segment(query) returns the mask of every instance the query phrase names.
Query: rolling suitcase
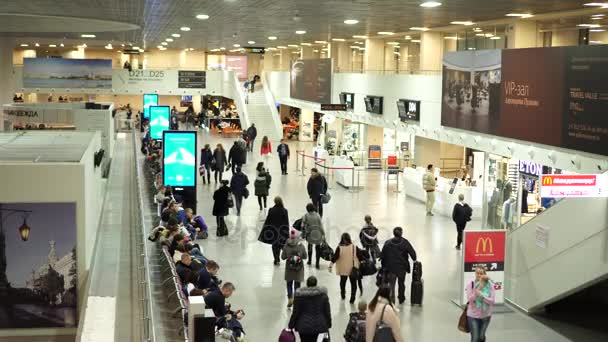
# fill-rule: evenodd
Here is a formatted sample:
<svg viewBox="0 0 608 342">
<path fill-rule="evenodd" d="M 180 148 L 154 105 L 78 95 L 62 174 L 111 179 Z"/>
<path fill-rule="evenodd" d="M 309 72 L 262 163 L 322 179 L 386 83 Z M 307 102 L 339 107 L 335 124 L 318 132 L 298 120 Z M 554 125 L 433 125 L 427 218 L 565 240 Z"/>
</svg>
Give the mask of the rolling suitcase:
<svg viewBox="0 0 608 342">
<path fill-rule="evenodd" d="M 422 277 L 422 265 L 419 261 L 415 261 L 413 266 L 412 279 L 410 301 L 411 299 L 411 305 L 422 305 L 424 289 L 424 283 Z"/>
</svg>

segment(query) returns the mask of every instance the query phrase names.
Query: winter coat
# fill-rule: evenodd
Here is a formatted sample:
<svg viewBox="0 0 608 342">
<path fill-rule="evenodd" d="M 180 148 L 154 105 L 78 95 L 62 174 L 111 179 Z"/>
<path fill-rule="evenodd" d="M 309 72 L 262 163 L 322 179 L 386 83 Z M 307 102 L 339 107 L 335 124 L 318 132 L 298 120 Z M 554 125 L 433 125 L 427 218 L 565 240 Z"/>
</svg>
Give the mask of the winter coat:
<svg viewBox="0 0 608 342">
<path fill-rule="evenodd" d="M 257 136 L 257 131 L 256 127 L 252 126 L 247 129 L 247 134 L 250 140 L 255 140 L 255 139 Z"/>
<path fill-rule="evenodd" d="M 336 274 L 340 276 L 349 276 L 351 273 L 353 267 L 358 268 L 360 264 L 358 255 L 361 255 L 361 250 L 352 243 L 348 245 L 339 245 L 336 249 L 334 253 L 334 257 L 332 260 L 336 267 L 335 268 Z"/>
<path fill-rule="evenodd" d="M 429 191 L 435 191 L 436 187 L 436 182 L 434 174 L 429 171 L 427 171 L 423 176 L 422 181 L 422 185 L 424 190 L 428 192 Z"/>
<path fill-rule="evenodd" d="M 455 222 L 458 228 L 460 228 L 464 229 L 468 221 L 467 220 L 465 209 L 465 206 L 468 207 L 468 204 L 459 202 L 454 205 L 452 216 L 453 221 Z"/>
<path fill-rule="evenodd" d="M 395 275 L 405 275 L 405 273 L 410 273 L 410 268 L 409 257 L 415 262 L 417 259 L 416 252 L 408 240 L 401 237 L 395 237 L 387 241 L 386 241 L 382 249 L 380 257 L 381 258 L 383 270 Z"/>
<path fill-rule="evenodd" d="M 227 164 L 228 163 L 225 150 L 221 150 L 219 149 L 217 147 L 213 153 L 213 158 L 215 159 L 216 163 L 216 170 L 214 171 L 224 171 L 224 168 Z"/>
<path fill-rule="evenodd" d="M 365 224 L 363 228 L 361 230 L 359 236 L 361 243 L 364 248 L 370 248 L 378 244 L 377 236 L 378 232 L 378 230 L 375 226 L 371 225 Z"/>
<path fill-rule="evenodd" d="M 243 154 L 240 147 L 237 143 L 230 148 L 228 162 L 236 165 L 240 165 L 243 164 Z"/>
<path fill-rule="evenodd" d="M 307 184 L 307 188 L 308 194 L 311 199 L 316 200 L 323 194 L 327 193 L 327 183 L 326 178 L 319 174 L 318 175 L 310 177 Z"/>
<path fill-rule="evenodd" d="M 200 165 L 205 165 L 203 166 L 209 167 L 212 162 L 213 158 L 213 154 L 211 150 L 209 149 L 201 149 Z"/>
<path fill-rule="evenodd" d="M 281 254 L 281 259 L 286 260 L 290 258 L 295 256 L 299 257 L 303 260 L 307 259 L 307 251 L 300 238 L 296 237 L 292 237 L 287 240 Z M 304 282 L 304 266 L 299 271 L 291 270 L 286 265 L 285 270 L 285 281 L 291 281 Z"/>
<path fill-rule="evenodd" d="M 325 234 L 322 219 L 318 213 L 313 211 L 305 214 L 302 219 L 302 226 L 305 233 L 306 241 L 311 244 L 318 245 L 322 243 L 325 239 Z"/>
<path fill-rule="evenodd" d="M 229 214 L 228 199 L 230 195 L 230 188 L 227 186 L 223 186 L 215 191 L 213 196 L 214 202 L 212 214 L 215 216 L 226 216 Z"/>
<path fill-rule="evenodd" d="M 269 211 L 263 227 L 260 233 L 258 240 L 263 243 L 276 245 L 283 247 L 286 241 L 289 237 L 289 233 L 290 227 L 289 223 L 288 212 L 285 208 L 275 205 Z"/>
<path fill-rule="evenodd" d="M 304 287 L 298 289 L 295 294 L 293 310 L 289 324 L 289 329 L 295 329 L 298 333 L 308 335 L 325 333 L 330 329 L 332 324 L 331 319 L 331 313 L 329 301 L 326 288 L 322 287 Z"/>
<path fill-rule="evenodd" d="M 265 171 L 261 171 L 263 172 L 258 172 L 256 179 L 254 182 L 255 194 L 257 196 L 268 196 L 271 182 L 272 179 L 269 173 Z"/>
<path fill-rule="evenodd" d="M 376 326 L 380 319 L 382 317 L 382 321 L 390 327 L 392 331 L 395 342 L 404 342 L 400 329 L 400 321 L 394 309 L 389 305 L 387 300 L 383 298 L 379 298 L 374 311 L 367 313 L 366 322 L 366 341 L 373 341 L 376 330 Z M 382 316 L 383 310 L 384 310 L 384 315 Z"/>
<path fill-rule="evenodd" d="M 234 174 L 231 179 L 230 184 L 231 191 L 236 195 L 241 195 L 244 193 L 246 186 L 250 183 L 248 178 L 247 175 L 242 172 L 237 172 L 239 173 Z"/>
</svg>

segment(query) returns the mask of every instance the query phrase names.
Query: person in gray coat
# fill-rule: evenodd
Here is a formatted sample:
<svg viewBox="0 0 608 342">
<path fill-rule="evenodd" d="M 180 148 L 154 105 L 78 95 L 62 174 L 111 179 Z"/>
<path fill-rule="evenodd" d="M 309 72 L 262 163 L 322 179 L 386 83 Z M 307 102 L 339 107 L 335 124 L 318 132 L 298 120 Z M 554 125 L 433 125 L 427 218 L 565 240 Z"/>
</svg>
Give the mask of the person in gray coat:
<svg viewBox="0 0 608 342">
<path fill-rule="evenodd" d="M 307 251 L 300 238 L 297 230 L 290 230 L 290 237 L 286 242 L 281 255 L 281 260 L 287 260 L 285 268 L 285 280 L 287 284 L 288 308 L 292 307 L 294 294 L 300 286 L 304 279 L 304 268 L 303 266 L 304 262 L 307 258 Z"/>
<path fill-rule="evenodd" d="M 316 258 L 316 268 L 319 269 L 320 255 L 320 244 L 326 239 L 321 216 L 317 213 L 315 205 L 309 202 L 306 207 L 307 212 L 302 219 L 302 225 L 308 245 L 308 265 L 312 264 L 313 245 L 315 246 Z"/>
</svg>

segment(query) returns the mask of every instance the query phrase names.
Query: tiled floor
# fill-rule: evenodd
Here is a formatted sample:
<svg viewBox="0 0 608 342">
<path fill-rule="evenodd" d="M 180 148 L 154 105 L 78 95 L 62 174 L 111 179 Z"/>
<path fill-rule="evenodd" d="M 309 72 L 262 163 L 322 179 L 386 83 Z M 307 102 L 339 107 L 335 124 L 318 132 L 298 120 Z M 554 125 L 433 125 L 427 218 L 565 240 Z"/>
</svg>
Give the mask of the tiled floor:
<svg viewBox="0 0 608 342">
<path fill-rule="evenodd" d="M 403 333 L 407 341 L 467 341 L 470 337 L 459 332 L 455 327 L 461 310 L 450 301 L 459 293 L 458 279 L 459 251 L 454 249 L 456 232 L 450 218 L 438 216 L 430 217 L 425 216 L 423 204 L 405 197 L 405 193 L 394 193 L 392 187 L 388 192 L 382 172 L 367 172 L 362 174 L 368 187 L 359 192 L 349 192 L 335 183 L 331 184 L 332 201 L 325 208 L 324 221 L 330 244 L 337 244 L 340 234 L 346 231 L 357 237 L 365 214 L 372 214 L 375 225 L 381 229 L 381 241 L 386 240 L 395 226 L 405 227 L 405 235 L 413 244 L 423 264 L 425 285 L 424 305 L 420 307 L 401 306 L 400 314 Z M 265 217 L 259 212 L 255 196 L 245 201 L 241 218 L 232 213 L 227 219 L 230 235 L 218 240 L 215 236 L 215 220 L 211 215 L 213 186 L 199 186 L 199 211 L 211 225 L 210 239 L 201 242 L 206 255 L 221 263 L 220 278 L 236 284 L 237 289 L 233 297 L 229 300 L 234 308 L 244 308 L 246 315 L 243 322 L 249 341 L 258 342 L 275 341 L 289 320 L 290 312 L 286 307 L 287 302 L 284 277 L 284 265 L 277 267 L 273 266 L 270 246 L 257 242 L 257 235 Z M 570 340 L 519 312 L 494 315 L 488 331 L 488 341 L 546 341 L 557 342 Z M 292 155 L 289 166 L 289 175 L 281 176 L 277 157 L 271 161 L 270 169 L 273 177 L 271 197 L 278 195 L 283 198 L 292 222 L 304 213 L 305 206 L 308 202 L 306 187 L 307 178 L 294 173 L 295 161 Z M 354 310 L 354 306 L 340 300 L 338 278 L 327 270 L 327 263 L 323 263 L 321 270 L 306 268 L 306 275 L 316 275 L 321 285 L 328 287 L 333 319 L 332 337 L 334 341 L 340 341 L 347 322 L 347 314 Z M 258 153 L 252 153 L 244 169 L 253 183 L 255 163 L 260 159 Z M 375 292 L 374 278 L 365 278 L 363 298 L 369 301 Z M 221 142 L 226 146 L 232 146 L 232 141 L 205 135 L 198 141 L 213 144 Z M 299 147 L 311 147 L 291 142 L 292 153 Z M 472 222 L 471 227 L 475 228 L 480 223 Z"/>
</svg>

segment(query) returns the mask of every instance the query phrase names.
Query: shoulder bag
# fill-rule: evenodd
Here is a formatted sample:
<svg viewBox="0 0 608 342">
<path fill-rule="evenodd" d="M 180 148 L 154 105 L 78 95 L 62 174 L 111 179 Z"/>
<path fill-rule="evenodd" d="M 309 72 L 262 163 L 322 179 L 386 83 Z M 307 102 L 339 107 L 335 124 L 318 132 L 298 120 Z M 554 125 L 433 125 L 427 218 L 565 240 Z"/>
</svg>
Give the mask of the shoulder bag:
<svg viewBox="0 0 608 342">
<path fill-rule="evenodd" d="M 388 304 L 385 304 L 380 319 L 376 324 L 376 328 L 373 339 L 373 342 L 393 342 L 395 341 L 391 327 L 383 321 L 384 313 Z"/>
<path fill-rule="evenodd" d="M 459 318 L 458 325 L 458 330 L 465 333 L 470 333 L 470 328 L 468 324 L 467 312 L 468 310 L 469 303 L 467 302 L 464 309 Z M 472 282 L 471 285 L 472 289 L 474 286 L 474 282 Z"/>
<path fill-rule="evenodd" d="M 349 276 L 351 280 L 358 280 L 361 278 L 361 274 L 359 270 L 360 269 L 355 266 L 355 260 L 356 256 L 355 252 L 356 250 L 356 246 L 353 244 L 351 244 L 353 250 L 352 255 L 353 261 L 353 265 Z"/>
</svg>

